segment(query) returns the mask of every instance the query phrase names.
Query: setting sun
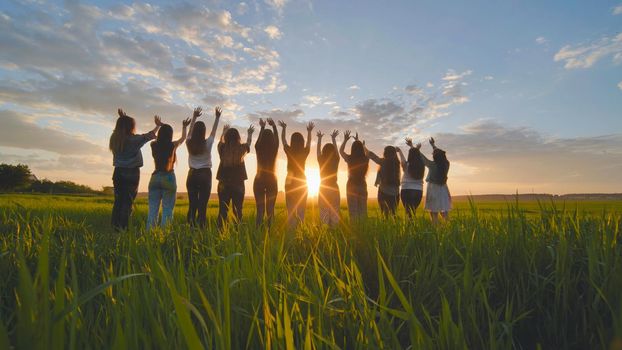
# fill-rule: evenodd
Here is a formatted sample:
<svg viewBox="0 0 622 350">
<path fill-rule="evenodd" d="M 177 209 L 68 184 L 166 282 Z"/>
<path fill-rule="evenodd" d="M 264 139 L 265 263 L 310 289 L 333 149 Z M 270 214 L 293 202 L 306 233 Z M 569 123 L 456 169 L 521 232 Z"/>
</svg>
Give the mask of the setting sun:
<svg viewBox="0 0 622 350">
<path fill-rule="evenodd" d="M 311 169 L 306 169 L 305 173 L 307 178 L 308 192 L 309 196 L 316 197 L 318 196 L 320 185 L 320 177 L 319 170 L 316 168 L 309 168 Z"/>
</svg>

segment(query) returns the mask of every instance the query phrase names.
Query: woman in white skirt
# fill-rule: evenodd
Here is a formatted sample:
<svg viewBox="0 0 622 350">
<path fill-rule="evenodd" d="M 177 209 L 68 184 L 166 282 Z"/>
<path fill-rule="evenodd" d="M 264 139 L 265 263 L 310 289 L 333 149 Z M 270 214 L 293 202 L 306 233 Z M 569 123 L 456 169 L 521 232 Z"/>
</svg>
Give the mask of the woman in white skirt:
<svg viewBox="0 0 622 350">
<path fill-rule="evenodd" d="M 429 171 L 426 179 L 427 185 L 427 190 L 425 204 L 425 208 L 430 212 L 431 218 L 433 223 L 437 223 L 439 212 L 446 221 L 449 217 L 449 212 L 452 207 L 451 196 L 447 184 L 447 176 L 450 164 L 447 159 L 445 151 L 440 149 L 435 146 L 435 140 L 431 137 L 429 142 L 433 149 L 433 160 L 430 160 L 421 153 L 421 157 L 425 165 Z"/>
</svg>

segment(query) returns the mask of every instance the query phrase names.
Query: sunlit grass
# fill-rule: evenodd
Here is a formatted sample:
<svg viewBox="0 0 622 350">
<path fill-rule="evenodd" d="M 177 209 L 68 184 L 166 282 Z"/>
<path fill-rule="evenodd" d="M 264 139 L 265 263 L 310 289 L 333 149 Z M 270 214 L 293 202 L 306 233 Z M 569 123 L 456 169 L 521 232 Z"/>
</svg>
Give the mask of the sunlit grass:
<svg viewBox="0 0 622 350">
<path fill-rule="evenodd" d="M 215 208 L 211 203 L 208 230 L 193 230 L 182 222 L 186 203 L 180 200 L 174 225 L 163 230 L 143 231 L 146 212 L 142 198 L 133 219 L 137 230 L 117 234 L 109 229 L 110 197 L 0 196 L 0 348 L 100 348 L 307 348 L 402 348 L 479 349 L 538 348 L 606 348 L 622 335 L 622 246 L 619 239 L 621 218 L 617 207 L 563 205 L 559 203 L 496 204 L 483 210 L 472 203 L 460 203 L 450 223 L 435 227 L 420 212 L 415 222 L 376 220 L 377 207 L 371 206 L 371 220 L 332 229 L 318 224 L 316 208 L 310 204 L 309 220 L 295 232 L 283 232 L 285 213 L 280 203 L 273 229 L 254 229 L 253 206 L 247 201 L 242 224 L 218 234 L 214 224 Z"/>
</svg>

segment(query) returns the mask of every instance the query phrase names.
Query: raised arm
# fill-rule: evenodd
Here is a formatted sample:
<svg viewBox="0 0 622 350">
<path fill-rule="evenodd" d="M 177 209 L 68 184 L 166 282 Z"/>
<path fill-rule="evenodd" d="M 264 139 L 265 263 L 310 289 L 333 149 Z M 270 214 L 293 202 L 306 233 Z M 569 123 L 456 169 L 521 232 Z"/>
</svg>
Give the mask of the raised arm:
<svg viewBox="0 0 622 350">
<path fill-rule="evenodd" d="M 279 140 L 278 132 L 276 124 L 272 118 L 267 118 L 267 122 L 272 128 L 273 132 L 273 136 L 276 147 L 278 150 Z"/>
<path fill-rule="evenodd" d="M 366 145 L 365 148 L 365 150 L 368 157 L 368 158 L 372 160 L 379 165 L 383 164 L 382 163 L 382 158 L 378 157 L 375 153 L 367 149 Z"/>
<path fill-rule="evenodd" d="M 307 125 L 307 138 L 305 148 L 307 153 L 307 155 L 310 150 L 312 134 L 312 130 L 313 130 L 315 125 L 314 124 L 313 122 L 309 122 Z"/>
<path fill-rule="evenodd" d="M 200 107 L 196 107 L 193 112 L 193 113 L 190 125 L 188 129 L 188 135 L 187 140 L 191 139 L 192 130 L 193 130 L 196 120 L 196 119 L 202 115 L 202 108 Z"/>
<path fill-rule="evenodd" d="M 287 125 L 285 122 L 281 121 L 279 121 L 279 127 L 280 125 L 282 129 L 281 132 L 281 140 L 284 148 L 289 148 L 289 146 L 286 139 L 286 129 Z"/>
<path fill-rule="evenodd" d="M 339 149 L 339 152 L 342 158 L 347 161 L 349 159 L 349 155 L 345 153 L 345 147 L 350 137 L 351 132 L 349 131 L 351 130 L 346 130 L 343 135 L 344 135 L 344 137 L 341 145 Z"/>
<path fill-rule="evenodd" d="M 255 132 L 255 126 L 252 124 L 251 124 L 246 132 L 246 145 L 250 148 L 253 141 L 253 132 Z"/>
<path fill-rule="evenodd" d="M 339 134 L 339 131 L 335 129 L 331 134 L 330 136 L 331 136 L 332 143 L 334 147 L 335 150 L 339 148 L 337 146 L 336 138 Z"/>
<path fill-rule="evenodd" d="M 317 131 L 316 136 L 317 134 L 317 158 L 319 163 L 320 157 L 321 159 L 321 154 L 322 138 L 324 135 L 321 131 Z"/>
<path fill-rule="evenodd" d="M 225 124 L 223 127 L 223 128 L 219 143 L 224 143 L 224 137 L 226 133 L 230 127 L 230 124 Z"/>
<path fill-rule="evenodd" d="M 433 137 L 432 136 L 429 140 L 430 145 L 432 146 L 433 150 L 436 150 L 437 148 L 435 144 L 435 141 Z"/>
<path fill-rule="evenodd" d="M 405 158 L 403 153 L 401 149 L 400 148 L 396 146 L 396 149 L 399 156 L 402 167 L 405 167 L 407 162 L 406 158 Z"/>
<path fill-rule="evenodd" d="M 210 133 L 210 137 L 215 138 L 216 133 L 219 122 L 221 115 L 222 111 L 220 107 L 216 107 L 215 110 L 215 117 L 212 129 Z"/>
<path fill-rule="evenodd" d="M 191 120 L 192 119 L 188 118 L 182 121 L 182 133 L 181 138 L 174 142 L 175 146 L 176 148 L 186 140 L 187 133 L 187 129 L 191 122 Z"/>
<path fill-rule="evenodd" d="M 157 115 L 155 115 L 154 118 L 154 122 L 156 126 L 148 133 L 151 134 L 155 139 L 155 135 L 156 133 L 163 124 L 161 121 L 161 118 Z M 125 113 L 120 109 L 118 110 L 122 113 Z"/>
<path fill-rule="evenodd" d="M 257 145 L 264 136 L 262 135 L 264 134 L 263 132 L 265 128 L 266 122 L 262 119 L 264 118 L 260 118 L 259 121 L 260 128 L 259 135 L 256 142 L 255 146 L 257 146 Z"/>
</svg>

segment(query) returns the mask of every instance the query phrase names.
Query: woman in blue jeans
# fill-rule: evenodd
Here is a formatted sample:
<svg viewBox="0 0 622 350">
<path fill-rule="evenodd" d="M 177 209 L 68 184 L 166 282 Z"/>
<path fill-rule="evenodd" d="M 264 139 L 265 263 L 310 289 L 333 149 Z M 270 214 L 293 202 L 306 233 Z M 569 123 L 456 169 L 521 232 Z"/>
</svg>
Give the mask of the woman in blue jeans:
<svg viewBox="0 0 622 350">
<path fill-rule="evenodd" d="M 175 141 L 172 140 L 173 130 L 171 126 L 167 124 L 163 124 L 158 132 L 156 140 L 151 143 L 152 153 L 155 165 L 155 169 L 151 176 L 149 184 L 148 200 L 149 204 L 147 227 L 148 229 L 157 225 L 160 203 L 162 203 L 162 216 L 161 225 L 164 226 L 173 218 L 173 210 L 175 203 L 177 186 L 174 171 L 174 166 L 176 159 L 176 148 L 185 141 L 187 128 L 190 123 L 190 118 L 183 120 L 183 126 L 181 138 Z"/>
</svg>

